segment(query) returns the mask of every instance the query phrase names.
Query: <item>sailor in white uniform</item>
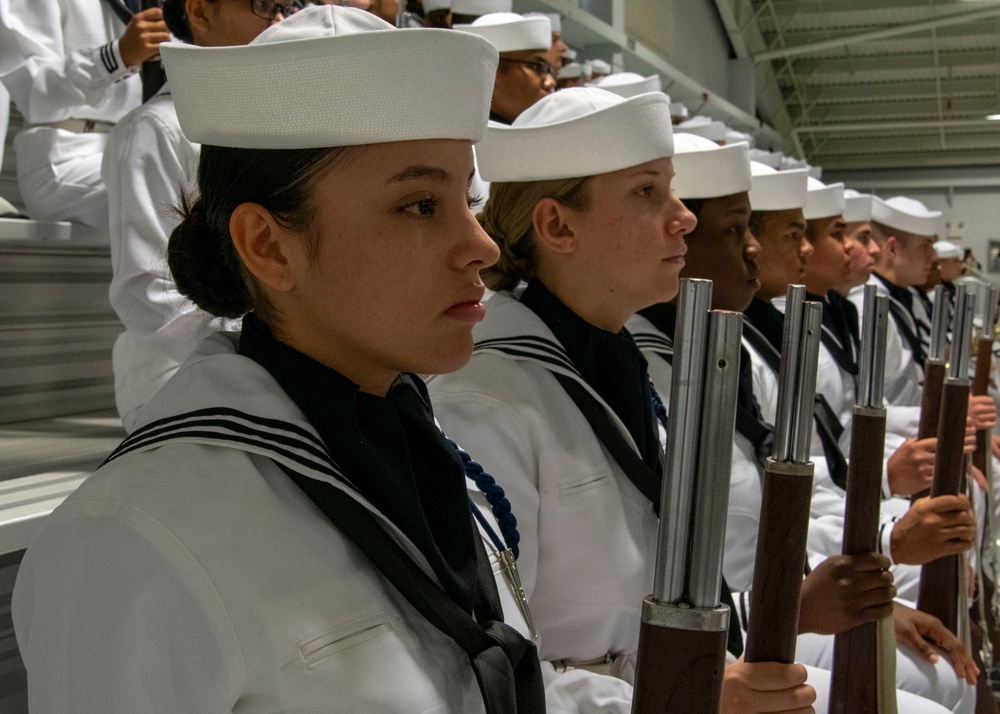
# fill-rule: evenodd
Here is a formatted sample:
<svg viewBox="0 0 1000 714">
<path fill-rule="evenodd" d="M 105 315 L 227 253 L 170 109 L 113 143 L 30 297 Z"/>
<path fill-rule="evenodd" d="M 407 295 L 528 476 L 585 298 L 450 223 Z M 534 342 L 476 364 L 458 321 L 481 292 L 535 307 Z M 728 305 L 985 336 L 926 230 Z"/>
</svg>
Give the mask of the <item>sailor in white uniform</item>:
<svg viewBox="0 0 1000 714">
<path fill-rule="evenodd" d="M 127 432 L 133 428 L 140 409 L 209 333 L 221 329 L 239 330 L 239 323 L 212 317 L 178 292 L 166 263 L 167 238 L 180 221 L 177 211 L 183 196 L 194 194 L 200 146 L 190 141 L 181 130 L 169 85 L 141 106 L 128 114 L 110 133 L 103 157 L 102 174 L 108 193 L 113 274 L 109 293 L 110 301 L 125 329 L 116 341 L 113 353 L 116 403 Z M 247 44 L 270 25 L 283 19 L 283 6 L 272 2 L 268 7 L 239 3 L 166 0 L 162 10 L 175 38 L 204 47 Z M 190 18 L 184 5 L 191 4 Z"/>
<path fill-rule="evenodd" d="M 490 120 L 509 125 L 525 110 L 555 90 L 557 69 L 548 61 L 552 42 L 551 21 L 546 14 L 538 14 L 528 17 L 509 12 L 496 12 L 483 15 L 470 24 L 456 24 L 453 29 L 478 35 L 490 41 L 500 53 L 500 63 L 498 67 L 490 110 Z"/>
<path fill-rule="evenodd" d="M 642 355 L 623 326 L 634 310 L 674 297 L 685 250 L 683 236 L 693 228 L 695 218 L 671 195 L 672 155 L 669 102 L 660 91 L 625 99 L 596 88 L 571 88 L 547 97 L 519 117 L 511 128 L 491 127 L 477 150 L 484 176 L 494 182 L 491 197 L 479 219 L 502 250 L 499 263 L 483 273 L 487 285 L 500 291 L 490 301 L 486 320 L 475 329 L 476 348 L 469 364 L 460 371 L 433 379 L 430 384 L 437 414 L 446 430 L 471 449 L 505 489 L 519 518 L 523 583 L 541 637 L 540 654 L 550 676 L 577 682 L 578 691 L 591 693 L 591 706 L 578 702 L 577 712 L 629 712 L 632 670 L 638 639 L 640 603 L 650 590 L 658 520 L 659 462 L 663 433 Z M 740 691 L 762 699 L 761 711 L 795 710 L 811 705 L 813 690 L 802 686 L 806 671 L 796 665 L 783 666 L 777 682 L 758 665 L 739 662 L 726 668 L 722 712 L 732 711 Z M 730 631 L 730 652 L 743 650 L 741 635 Z"/>
<path fill-rule="evenodd" d="M 138 2 L 118 3 L 125 18 L 131 10 L 136 13 L 127 24 L 105 2 L 90 0 L 0 0 L 0 78 L 27 123 L 14 139 L 19 190 L 30 216 L 40 220 L 68 220 L 82 223 L 98 230 L 102 238 L 108 227 L 107 199 L 100 174 L 101 157 L 110 128 L 141 101 L 141 85 L 136 74 L 143 62 L 157 56 L 159 43 L 170 38 L 159 7 L 139 12 Z"/>
<path fill-rule="evenodd" d="M 737 178 L 751 173 L 746 143 L 722 147 L 701 137 L 675 134 L 675 192 L 700 219 L 696 230 L 685 237 L 688 248 L 681 276 L 713 280 L 713 309 L 741 311 L 747 308 L 759 286 L 757 260 L 762 250 L 748 227 L 751 203 L 778 212 L 801 214 L 806 194 L 806 171 L 764 173 L 757 167 L 750 196 Z M 803 581 L 797 659 L 829 669 L 832 665 L 823 650 L 835 634 L 862 622 L 893 615 L 891 576 L 886 571 L 890 560 L 880 555 L 847 557 L 839 554 L 819 562 Z M 738 602 L 738 613 L 745 626 L 752 603 L 751 588 L 761 512 L 762 461 L 769 455 L 771 426 L 761 420 L 760 408 L 753 391 L 751 344 L 748 340 L 742 354 L 723 572 Z M 650 364 L 650 373 L 659 392 L 669 394 L 676 308 L 670 303 L 649 307 L 630 319 L 628 327 Z M 900 687 L 948 705 L 949 710 L 968 711 L 974 696 L 967 684 L 957 682 L 950 665 L 942 661 L 935 668 L 910 651 L 900 658 Z M 914 620 L 947 644 L 960 671 L 971 665 L 971 658 L 962 652 L 960 643 L 935 618 L 900 608 L 899 617 L 903 626 Z M 900 711 L 938 710 L 936 706 L 901 693 Z M 931 644 L 913 637 L 907 642 L 929 651 Z"/>
<path fill-rule="evenodd" d="M 318 5 L 268 29 L 249 46 L 206 49 L 171 43 L 162 48 L 184 134 L 203 144 L 199 173 L 200 196 L 172 237 L 170 262 L 180 290 L 217 315 L 246 314 L 241 333 L 215 333 L 148 404 L 132 436 L 51 516 L 23 559 L 13 597 L 14 626 L 27 669 L 31 712 L 121 713 L 148 712 L 545 712 L 537 652 L 499 565 L 499 553 L 517 549 L 517 528 L 496 483 L 466 461 L 435 426 L 419 372 L 446 371 L 464 364 L 472 350 L 472 324 L 484 315 L 479 271 L 499 254 L 467 209 L 472 144 L 485 130 L 496 50 L 482 39 L 438 29 L 403 32 L 361 10 Z M 372 92 L 390 71 L 400 81 L 395 92 Z M 376 98 L 358 107 L 358 94 Z"/>
<path fill-rule="evenodd" d="M 878 286 L 880 293 L 890 297 L 891 324 L 886 349 L 886 398 L 890 404 L 920 406 L 925 354 L 920 340 L 920 329 L 914 318 L 911 306 L 913 297 L 908 288 L 925 283 L 935 260 L 933 247 L 942 213 L 930 210 L 918 201 L 904 197 L 895 197 L 885 201 L 875 199 L 872 209 L 873 236 L 881 248 L 874 274 L 869 282 Z M 860 307 L 863 292 L 860 286 L 851 293 L 851 299 Z"/>
</svg>

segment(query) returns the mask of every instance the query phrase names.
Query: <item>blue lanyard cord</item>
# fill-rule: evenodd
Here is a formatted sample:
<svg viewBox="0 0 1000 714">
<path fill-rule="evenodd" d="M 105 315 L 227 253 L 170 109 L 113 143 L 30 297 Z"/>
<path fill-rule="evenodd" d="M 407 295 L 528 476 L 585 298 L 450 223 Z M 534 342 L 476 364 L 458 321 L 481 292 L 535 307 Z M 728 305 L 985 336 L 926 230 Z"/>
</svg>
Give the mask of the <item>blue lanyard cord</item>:
<svg viewBox="0 0 1000 714">
<path fill-rule="evenodd" d="M 500 527 L 504 540 L 516 559 L 519 554 L 519 546 L 520 536 L 517 529 L 517 521 L 511 510 L 511 505 L 503 489 L 490 474 L 484 471 L 481 465 L 474 461 L 468 453 L 458 447 L 454 442 L 449 439 L 448 443 L 457 450 L 464 463 L 466 475 L 474 481 L 479 489 L 483 492 Z M 502 543 L 470 498 L 470 506 L 474 515 L 487 532 L 499 551 L 505 550 Z"/>
<path fill-rule="evenodd" d="M 668 417 L 665 407 L 652 382 L 650 379 L 649 386 L 654 408 L 655 415 L 665 429 L 668 429 Z"/>
<path fill-rule="evenodd" d="M 483 514 L 470 497 L 469 500 L 470 509 L 473 515 L 486 532 L 498 552 L 506 549 L 505 544 L 496 533 Z"/>
</svg>

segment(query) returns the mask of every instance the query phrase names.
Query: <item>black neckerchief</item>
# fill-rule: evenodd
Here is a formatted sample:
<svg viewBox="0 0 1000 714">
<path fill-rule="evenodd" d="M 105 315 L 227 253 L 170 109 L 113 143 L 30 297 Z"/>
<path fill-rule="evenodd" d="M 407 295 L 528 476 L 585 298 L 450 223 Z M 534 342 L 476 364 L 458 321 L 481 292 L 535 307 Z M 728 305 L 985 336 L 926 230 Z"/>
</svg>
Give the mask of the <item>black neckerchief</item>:
<svg viewBox="0 0 1000 714">
<path fill-rule="evenodd" d="M 422 382 L 415 376 L 403 375 L 384 398 L 361 392 L 358 386 L 342 375 L 278 341 L 252 313 L 244 318 L 239 351 L 265 368 L 301 410 L 323 440 L 333 458 L 353 485 L 408 536 L 424 555 L 447 593 L 467 612 L 472 612 L 476 600 L 477 558 L 474 529 L 469 514 L 469 505 L 462 460 L 448 445 L 430 417 L 430 408 Z"/>
<path fill-rule="evenodd" d="M 534 312 L 554 334 L 583 378 L 612 409 L 626 427 L 638 448 L 644 462 L 650 469 L 660 469 L 660 445 L 650 387 L 646 361 L 630 334 L 624 329 L 616 334 L 593 326 L 566 306 L 537 279 L 532 279 L 520 298 L 520 302 Z"/>
<path fill-rule="evenodd" d="M 806 300 L 819 302 L 823 305 L 821 341 L 842 369 L 853 376 L 858 374 L 857 354 L 852 335 L 850 331 L 844 314 L 841 305 L 833 303 L 829 296 L 822 296 L 806 292 Z"/>
<path fill-rule="evenodd" d="M 913 296 L 910 291 L 897 285 L 875 271 L 873 274 L 883 285 L 891 298 L 889 305 L 891 313 L 898 329 L 910 348 L 914 359 L 922 368 L 925 363 L 926 355 L 920 339 L 918 322 L 913 314 L 912 305 Z"/>
<path fill-rule="evenodd" d="M 755 297 L 744 312 L 745 318 L 765 337 L 767 341 L 780 356 L 782 349 L 784 322 L 784 315 L 768 301 Z"/>
</svg>

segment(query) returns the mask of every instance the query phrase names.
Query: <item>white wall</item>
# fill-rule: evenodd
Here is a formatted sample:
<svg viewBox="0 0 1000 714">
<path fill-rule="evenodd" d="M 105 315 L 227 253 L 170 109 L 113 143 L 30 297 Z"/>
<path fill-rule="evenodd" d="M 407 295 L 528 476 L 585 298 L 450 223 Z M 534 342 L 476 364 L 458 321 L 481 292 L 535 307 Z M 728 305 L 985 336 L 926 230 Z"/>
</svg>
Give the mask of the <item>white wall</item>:
<svg viewBox="0 0 1000 714">
<path fill-rule="evenodd" d="M 724 27 L 720 19 L 713 0 L 671 0 L 673 16 L 673 38 L 672 53 L 668 60 L 680 70 L 718 94 L 729 99 L 729 61 L 731 57 L 731 47 Z"/>
</svg>

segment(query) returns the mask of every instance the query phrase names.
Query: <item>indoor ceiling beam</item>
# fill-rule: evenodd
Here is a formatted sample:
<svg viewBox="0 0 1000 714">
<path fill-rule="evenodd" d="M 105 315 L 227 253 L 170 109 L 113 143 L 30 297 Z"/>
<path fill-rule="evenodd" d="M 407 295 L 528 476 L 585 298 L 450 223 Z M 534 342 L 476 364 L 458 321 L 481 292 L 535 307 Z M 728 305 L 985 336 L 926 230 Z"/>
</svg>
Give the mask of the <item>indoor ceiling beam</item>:
<svg viewBox="0 0 1000 714">
<path fill-rule="evenodd" d="M 968 10 L 940 16 L 934 19 L 899 25 L 879 30 L 842 36 L 837 38 L 800 45 L 782 47 L 758 53 L 753 56 L 754 62 L 761 62 L 792 57 L 864 42 L 876 41 L 885 38 L 925 31 L 937 28 L 966 23 L 993 17 L 1000 16 L 1000 2 L 985 8 L 969 11 Z"/>
</svg>

